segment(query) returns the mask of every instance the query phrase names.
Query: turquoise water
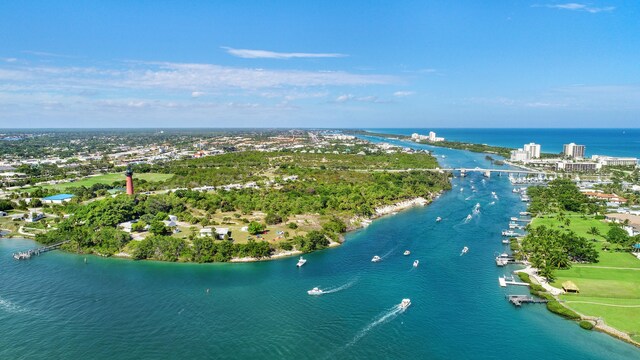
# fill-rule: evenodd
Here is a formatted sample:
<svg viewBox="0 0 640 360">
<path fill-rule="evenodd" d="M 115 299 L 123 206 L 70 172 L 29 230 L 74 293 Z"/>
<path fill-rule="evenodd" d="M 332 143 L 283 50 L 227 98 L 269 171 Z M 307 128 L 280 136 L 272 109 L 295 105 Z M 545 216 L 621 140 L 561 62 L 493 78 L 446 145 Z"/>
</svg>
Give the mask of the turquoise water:
<svg viewBox="0 0 640 360">
<path fill-rule="evenodd" d="M 358 358 L 495 359 L 507 357 L 521 359 L 639 359 L 640 350 L 601 333 L 584 331 L 575 324 L 549 313 L 543 306 L 532 305 L 517 309 L 505 301 L 505 293 L 526 293 L 526 288 L 501 289 L 496 279 L 508 270 L 497 268 L 493 261 L 494 253 L 503 250 L 500 234 L 511 216 L 525 209 L 503 176 L 484 181 L 477 175 L 454 180 L 454 188 L 428 207 L 415 208 L 377 220 L 368 228 L 349 234 L 344 246 L 310 254 L 306 266 L 295 268 L 296 258 L 249 264 L 174 264 L 89 257 L 86 265 L 83 257 L 54 251 L 28 261 L 13 261 L 9 254 L 35 245 L 31 241 L 4 239 L 0 241 L 0 359 L 35 359 L 39 358 L 100 359 L 250 358 L 343 359 Z M 445 149 L 434 149 L 446 166 L 488 166 L 483 155 Z M 305 292 L 315 286 L 327 289 L 343 286 L 342 290 L 314 298 Z M 401 314 L 393 308 L 407 296 L 414 304 Z M 467 223 L 463 220 L 479 202 L 481 212 Z M 384 256 L 381 263 L 371 263 L 372 255 Z M 469 246 L 469 253 L 460 257 L 462 246 Z M 413 259 L 420 259 L 420 267 L 412 268 Z M 409 257 L 401 256 L 405 248 L 413 252 Z M 490 195 L 493 190 L 499 196 L 497 201 Z M 441 223 L 434 222 L 437 215 L 443 218 Z"/>
<path fill-rule="evenodd" d="M 441 129 L 431 129 L 448 140 L 469 142 L 516 148 L 522 148 L 523 144 L 533 142 L 540 144 L 543 152 L 552 153 L 558 153 L 562 151 L 563 145 L 572 142 L 586 145 L 586 155 L 590 156 L 595 154 L 599 155 L 640 157 L 640 129 L 636 128 L 628 129 L 497 129 L 458 129 L 445 128 Z M 430 129 L 371 129 L 371 131 L 405 135 L 409 135 L 413 133 L 428 134 Z"/>
</svg>

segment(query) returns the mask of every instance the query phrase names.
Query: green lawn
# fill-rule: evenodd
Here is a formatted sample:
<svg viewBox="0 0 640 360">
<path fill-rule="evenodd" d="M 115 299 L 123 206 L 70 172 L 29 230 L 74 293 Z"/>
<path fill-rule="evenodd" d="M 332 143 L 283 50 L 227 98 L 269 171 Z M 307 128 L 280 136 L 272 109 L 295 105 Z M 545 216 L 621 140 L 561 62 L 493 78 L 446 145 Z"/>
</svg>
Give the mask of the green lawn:
<svg viewBox="0 0 640 360">
<path fill-rule="evenodd" d="M 636 336 L 640 334 L 640 299 L 618 299 L 595 297 L 590 297 L 580 294 L 578 295 L 562 295 L 561 299 L 566 301 L 566 305 L 579 312 L 585 314 L 595 315 L 604 318 L 607 324 L 620 330 Z"/>
<path fill-rule="evenodd" d="M 586 232 L 594 226 L 604 235 L 608 232 L 609 226 L 606 222 L 590 217 L 584 218 L 581 214 L 569 213 L 564 216 L 571 221 L 569 227 L 562 221 L 558 220 L 555 214 L 537 218 L 532 222 L 532 226 L 536 227 L 541 225 L 562 230 L 570 230 L 583 237 L 598 240 L 596 247 L 599 253 L 599 262 L 588 264 L 573 264 L 571 268 L 566 270 L 556 270 L 554 274 L 556 278 L 552 285 L 561 289 L 563 282 L 569 280 L 574 282 L 580 290 L 580 294 L 569 294 L 559 296 L 569 307 L 585 315 L 601 317 L 609 325 L 635 336 L 640 335 L 640 260 L 628 253 L 612 251 L 602 251 L 601 244 L 607 240 L 601 235 L 595 236 Z M 609 305 L 623 305 L 628 307 L 618 307 Z"/>
<path fill-rule="evenodd" d="M 570 229 L 580 236 L 590 239 L 594 238 L 600 240 L 605 240 L 602 236 L 609 231 L 609 225 L 602 221 L 594 219 L 593 216 L 587 216 L 585 220 L 582 214 L 572 213 L 566 213 L 565 218 L 570 220 L 570 225 L 566 226 L 564 222 L 557 219 L 557 214 L 544 215 L 543 217 L 536 217 L 532 222 L 532 226 L 536 227 L 543 225 L 547 227 L 563 230 Z M 596 236 L 588 233 L 588 230 L 592 227 L 596 227 L 602 235 Z"/>
<path fill-rule="evenodd" d="M 110 184 L 116 181 L 126 180 L 124 174 L 120 173 L 110 173 L 108 174 L 94 176 L 73 182 L 42 186 L 46 189 L 51 189 L 64 190 L 71 187 L 77 187 L 84 186 L 89 187 L 97 183 Z M 143 179 L 152 182 L 161 182 L 173 177 L 173 174 L 151 173 L 140 173 L 138 174 L 134 174 L 134 179 Z"/>
</svg>

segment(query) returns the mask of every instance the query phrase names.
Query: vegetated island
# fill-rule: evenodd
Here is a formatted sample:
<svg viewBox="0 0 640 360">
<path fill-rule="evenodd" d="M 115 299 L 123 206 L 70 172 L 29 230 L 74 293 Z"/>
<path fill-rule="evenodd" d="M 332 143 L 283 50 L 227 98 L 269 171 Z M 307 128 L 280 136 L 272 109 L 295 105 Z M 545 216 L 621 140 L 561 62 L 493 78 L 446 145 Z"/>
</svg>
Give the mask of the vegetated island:
<svg viewBox="0 0 640 360">
<path fill-rule="evenodd" d="M 46 230 L 36 234 L 36 240 L 44 244 L 56 243 L 62 240 L 71 240 L 61 248 L 69 252 L 168 261 L 201 262 L 250 261 L 319 250 L 342 242 L 344 232 L 367 225 L 373 218 L 411 206 L 430 202 L 442 191 L 450 188 L 449 174 L 435 171 L 426 172 L 407 169 L 436 169 L 437 163 L 431 154 L 387 147 L 382 152 L 379 146 L 364 144 L 357 146 L 335 145 L 323 150 L 233 151 L 224 154 L 172 161 L 160 164 L 132 166 L 134 172 L 173 174 L 155 186 L 156 190 L 131 196 L 123 194 L 84 201 L 77 197 L 65 204 L 48 206 L 46 211 L 59 214 Z M 390 173 L 386 170 L 408 170 Z"/>
<path fill-rule="evenodd" d="M 588 329 L 597 329 L 640 347 L 640 290 L 638 286 L 640 277 L 640 261 L 632 253 L 634 244 L 640 243 L 640 235 L 631 236 L 623 229 L 624 223 L 605 222 L 605 203 L 587 198 L 570 179 L 556 179 L 547 186 L 529 187 L 527 192 L 531 200 L 529 211 L 535 216 L 528 228 L 529 233 L 521 239 L 512 239 L 511 246 L 516 258 L 529 261 L 531 267 L 517 273 L 521 279 L 531 284 L 530 290 L 532 294 L 549 300 L 546 307 L 551 311 L 569 319 L 579 321 L 581 327 Z"/>
</svg>

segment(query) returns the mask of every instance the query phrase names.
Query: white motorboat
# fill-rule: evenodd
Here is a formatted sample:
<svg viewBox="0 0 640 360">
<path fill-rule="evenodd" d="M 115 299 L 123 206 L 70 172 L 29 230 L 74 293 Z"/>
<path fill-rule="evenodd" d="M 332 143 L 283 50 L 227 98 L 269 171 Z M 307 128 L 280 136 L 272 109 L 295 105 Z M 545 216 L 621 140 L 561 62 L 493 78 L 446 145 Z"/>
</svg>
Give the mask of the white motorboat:
<svg viewBox="0 0 640 360">
<path fill-rule="evenodd" d="M 469 250 L 467 246 L 464 246 L 462 250 L 460 255 L 462 256 L 463 255 L 467 253 L 468 251 Z"/>
<path fill-rule="evenodd" d="M 467 222 L 468 221 L 472 219 L 472 215 L 470 213 L 466 218 Z"/>
<path fill-rule="evenodd" d="M 379 256 L 375 255 L 372 259 L 371 261 L 374 262 L 380 262 L 382 260 Z"/>
<path fill-rule="evenodd" d="M 300 267 L 304 265 L 307 261 L 306 259 L 305 259 L 301 256 L 298 261 L 296 265 L 298 267 Z"/>
<path fill-rule="evenodd" d="M 322 295 L 324 293 L 323 290 L 319 289 L 318 287 L 314 287 L 313 289 L 307 291 L 308 294 L 311 295 Z"/>
<path fill-rule="evenodd" d="M 405 250 L 403 254 L 405 256 L 406 256 L 410 255 L 410 251 L 409 250 Z"/>
<path fill-rule="evenodd" d="M 413 265 L 413 267 L 418 267 L 419 263 L 419 260 L 414 260 Z"/>
<path fill-rule="evenodd" d="M 506 245 L 510 244 L 510 240 L 508 239 L 503 239 L 502 241 L 503 242 L 501 243 Z"/>
<path fill-rule="evenodd" d="M 511 217 L 510 220 L 513 221 L 518 221 L 518 217 Z"/>
<path fill-rule="evenodd" d="M 442 218 L 441 217 L 437 217 L 436 220 L 436 222 L 438 222 L 442 221 Z"/>
<path fill-rule="evenodd" d="M 411 300 L 407 298 L 406 298 L 401 301 L 401 303 L 397 306 L 402 310 L 404 310 L 408 308 L 411 304 Z"/>
</svg>

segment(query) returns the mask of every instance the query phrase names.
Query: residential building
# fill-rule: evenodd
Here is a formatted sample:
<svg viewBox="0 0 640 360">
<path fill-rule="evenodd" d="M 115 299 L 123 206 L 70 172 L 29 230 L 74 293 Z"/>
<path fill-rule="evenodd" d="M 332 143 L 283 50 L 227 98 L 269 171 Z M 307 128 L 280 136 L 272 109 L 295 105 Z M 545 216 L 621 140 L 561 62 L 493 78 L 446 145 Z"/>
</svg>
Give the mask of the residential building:
<svg viewBox="0 0 640 360">
<path fill-rule="evenodd" d="M 609 194 L 597 192 L 583 192 L 586 196 L 592 199 L 602 200 L 607 202 L 608 203 L 618 204 L 622 204 L 627 202 L 627 199 L 623 197 L 619 196 L 615 194 Z"/>
<path fill-rule="evenodd" d="M 516 150 L 512 150 L 510 154 L 510 161 L 519 162 L 525 162 L 529 161 L 530 157 L 529 156 L 529 152 L 526 151 L 522 149 L 518 149 Z"/>
<path fill-rule="evenodd" d="M 585 145 L 578 145 L 574 143 L 570 143 L 568 144 L 564 144 L 563 147 L 563 154 L 567 157 L 573 158 L 577 158 L 579 159 L 584 158 L 585 152 Z"/>
<path fill-rule="evenodd" d="M 538 159 L 540 158 L 541 150 L 541 145 L 537 144 L 533 143 L 526 144 L 524 145 L 523 150 L 529 154 L 529 159 Z"/>
<path fill-rule="evenodd" d="M 638 166 L 638 159 L 630 157 L 615 157 L 599 155 L 593 155 L 591 159 L 596 162 L 603 166 Z"/>
<path fill-rule="evenodd" d="M 597 163 L 593 162 L 576 162 L 564 161 L 560 161 L 556 163 L 556 170 L 562 170 L 568 172 L 595 172 L 599 167 Z"/>
</svg>

